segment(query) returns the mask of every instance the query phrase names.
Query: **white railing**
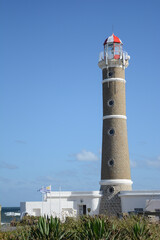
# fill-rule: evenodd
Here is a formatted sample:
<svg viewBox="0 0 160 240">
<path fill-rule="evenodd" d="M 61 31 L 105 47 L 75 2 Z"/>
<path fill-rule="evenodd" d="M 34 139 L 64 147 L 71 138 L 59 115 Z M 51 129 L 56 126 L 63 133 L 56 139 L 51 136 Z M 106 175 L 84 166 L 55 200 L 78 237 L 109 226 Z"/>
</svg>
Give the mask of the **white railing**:
<svg viewBox="0 0 160 240">
<path fill-rule="evenodd" d="M 100 52 L 99 57 L 99 62 L 103 60 L 104 60 L 104 52 Z"/>
<path fill-rule="evenodd" d="M 129 60 L 130 58 L 130 57 L 126 51 L 122 51 L 120 54 L 120 58 L 121 60 L 123 55 L 124 59 L 125 60 Z M 100 52 L 99 57 L 99 62 L 104 60 L 104 52 L 102 52 L 104 51 Z M 109 55 L 106 53 L 108 55 L 107 59 L 108 57 L 109 60 L 114 59 L 114 54 L 112 53 Z"/>
</svg>

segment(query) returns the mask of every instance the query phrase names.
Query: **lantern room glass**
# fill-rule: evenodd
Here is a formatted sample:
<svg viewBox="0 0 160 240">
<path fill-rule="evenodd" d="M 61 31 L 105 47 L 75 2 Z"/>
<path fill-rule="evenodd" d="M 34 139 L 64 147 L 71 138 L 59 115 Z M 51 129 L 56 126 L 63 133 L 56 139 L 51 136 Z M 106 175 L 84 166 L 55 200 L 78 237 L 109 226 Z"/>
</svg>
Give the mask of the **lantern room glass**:
<svg viewBox="0 0 160 240">
<path fill-rule="evenodd" d="M 122 50 L 122 47 L 120 43 L 114 43 L 114 59 L 120 59 Z"/>
<path fill-rule="evenodd" d="M 115 59 L 121 59 L 122 57 L 122 44 L 120 43 L 109 43 L 105 45 L 104 48 L 105 54 L 103 55 L 108 56 L 106 57 L 110 60 Z"/>
</svg>

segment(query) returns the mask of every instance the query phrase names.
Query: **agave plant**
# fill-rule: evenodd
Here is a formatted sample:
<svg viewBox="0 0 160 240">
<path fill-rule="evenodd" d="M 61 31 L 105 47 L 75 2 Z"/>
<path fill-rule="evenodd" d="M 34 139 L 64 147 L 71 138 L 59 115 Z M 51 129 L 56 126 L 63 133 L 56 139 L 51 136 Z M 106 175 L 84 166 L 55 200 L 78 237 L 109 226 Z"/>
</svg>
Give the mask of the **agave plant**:
<svg viewBox="0 0 160 240">
<path fill-rule="evenodd" d="M 89 218 L 83 219 L 81 229 L 77 234 L 77 239 L 82 240 L 82 239 L 89 240 L 104 240 L 102 239 L 109 240 L 116 240 L 120 239 L 120 232 L 116 230 L 116 226 L 114 224 L 110 224 L 110 225 L 106 222 L 104 218 L 94 217 L 96 218 Z"/>
<path fill-rule="evenodd" d="M 154 239 L 151 236 L 150 230 L 149 229 L 146 223 L 141 221 L 137 221 L 139 222 L 136 222 L 133 226 L 131 230 L 127 229 L 126 230 L 126 234 L 127 232 L 128 239 L 137 240 L 147 240 Z"/>
<path fill-rule="evenodd" d="M 145 223 L 137 222 L 133 227 L 133 239 L 138 239 L 136 240 L 145 239 L 149 239 L 150 236 L 149 229 L 148 229 L 146 224 Z"/>
<path fill-rule="evenodd" d="M 68 239 L 73 235 L 68 231 L 66 231 L 62 229 L 61 223 L 59 219 L 51 217 L 50 219 L 45 217 L 40 217 L 38 222 L 37 226 L 32 228 L 32 235 L 35 239 L 40 240 L 38 239 L 51 240 L 59 240 Z"/>
</svg>

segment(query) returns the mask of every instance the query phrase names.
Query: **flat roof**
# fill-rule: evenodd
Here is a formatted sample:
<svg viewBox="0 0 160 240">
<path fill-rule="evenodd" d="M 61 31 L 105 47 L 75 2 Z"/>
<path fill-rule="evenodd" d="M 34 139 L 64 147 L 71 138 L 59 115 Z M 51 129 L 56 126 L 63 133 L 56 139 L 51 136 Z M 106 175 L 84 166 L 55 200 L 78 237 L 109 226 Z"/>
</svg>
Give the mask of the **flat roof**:
<svg viewBox="0 0 160 240">
<path fill-rule="evenodd" d="M 156 196 L 154 195 L 160 196 L 160 190 L 139 190 L 137 191 L 120 191 L 119 196 L 119 197 L 128 196 L 154 196 L 152 195 Z"/>
<path fill-rule="evenodd" d="M 59 197 L 63 198 L 74 197 L 101 197 L 102 195 L 100 191 L 83 191 L 85 192 L 79 191 L 51 191 L 51 193 L 47 193 L 47 198 L 54 198 L 52 197 L 56 198 L 58 197 L 59 199 Z"/>
</svg>

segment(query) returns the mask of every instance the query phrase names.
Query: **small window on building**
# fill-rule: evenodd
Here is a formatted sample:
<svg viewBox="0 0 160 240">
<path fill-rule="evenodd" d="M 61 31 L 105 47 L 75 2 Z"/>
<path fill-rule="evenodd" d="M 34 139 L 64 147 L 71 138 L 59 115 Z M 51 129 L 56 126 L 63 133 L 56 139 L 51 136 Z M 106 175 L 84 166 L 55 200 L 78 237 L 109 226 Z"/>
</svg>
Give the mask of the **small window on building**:
<svg viewBox="0 0 160 240">
<path fill-rule="evenodd" d="M 143 208 L 134 208 L 134 211 L 137 212 L 143 212 Z"/>
<path fill-rule="evenodd" d="M 115 134 L 115 130 L 112 128 L 108 130 L 108 134 L 111 136 L 113 136 Z"/>
<path fill-rule="evenodd" d="M 114 101 L 115 100 L 111 99 L 110 100 L 109 99 L 107 103 L 109 107 L 113 107 L 114 105 Z"/>
<path fill-rule="evenodd" d="M 41 209 L 37 208 L 36 208 L 34 209 L 33 210 L 33 215 L 36 216 L 41 216 Z"/>
<path fill-rule="evenodd" d="M 111 168 L 114 164 L 114 161 L 115 160 L 111 159 L 108 161 L 108 164 Z"/>
<path fill-rule="evenodd" d="M 160 209 L 155 209 L 155 212 L 160 212 Z"/>
</svg>

